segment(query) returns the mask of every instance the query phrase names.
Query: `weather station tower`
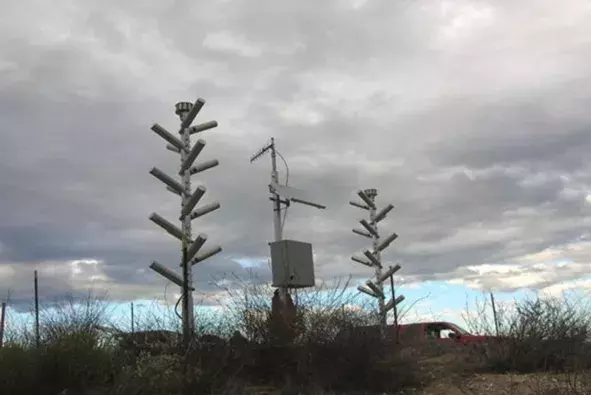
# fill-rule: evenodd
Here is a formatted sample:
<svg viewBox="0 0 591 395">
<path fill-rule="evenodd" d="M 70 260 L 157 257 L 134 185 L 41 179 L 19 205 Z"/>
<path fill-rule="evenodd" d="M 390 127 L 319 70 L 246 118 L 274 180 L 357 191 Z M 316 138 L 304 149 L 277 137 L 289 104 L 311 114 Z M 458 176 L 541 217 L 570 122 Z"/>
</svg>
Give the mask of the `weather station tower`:
<svg viewBox="0 0 591 395">
<path fill-rule="evenodd" d="M 182 274 L 180 275 L 155 261 L 149 267 L 162 276 L 180 287 L 181 295 L 174 310 L 182 301 L 182 314 L 178 314 L 182 321 L 184 343 L 187 347 L 195 330 L 193 298 L 192 292 L 194 292 L 192 267 L 222 251 L 221 245 L 215 246 L 208 249 L 201 249 L 207 240 L 207 235 L 202 233 L 193 238 L 192 233 L 192 225 L 193 221 L 220 208 L 220 204 L 215 202 L 196 208 L 206 193 L 206 188 L 203 184 L 192 190 L 191 177 L 219 165 L 218 159 L 214 159 L 195 164 L 196 160 L 206 146 L 206 140 L 198 139 L 195 144 L 191 144 L 191 135 L 200 133 L 218 127 L 218 122 L 210 121 L 191 126 L 193 122 L 206 102 L 200 97 L 194 103 L 188 102 L 180 102 L 175 105 L 175 113 L 180 118 L 179 137 L 175 136 L 159 124 L 153 124 L 151 130 L 167 142 L 166 149 L 178 155 L 179 163 L 178 175 L 169 175 L 155 166 L 148 172 L 164 184 L 168 191 L 179 197 L 180 209 L 179 215 L 180 227 L 166 219 L 157 213 L 152 213 L 148 218 L 168 233 L 181 242 L 181 264 Z"/>
<path fill-rule="evenodd" d="M 274 241 L 269 243 L 270 247 L 273 286 L 279 289 L 283 300 L 285 300 L 291 289 L 315 287 L 315 280 L 312 244 L 295 240 L 283 239 L 283 230 L 288 209 L 292 203 L 307 205 L 319 209 L 325 209 L 326 206 L 313 202 L 305 192 L 289 186 L 289 168 L 284 158 L 276 148 L 275 139 L 271 138 L 269 142 L 254 155 L 250 159 L 251 164 L 269 151 L 271 158 L 271 177 L 269 188 L 273 211 Z M 285 185 L 280 185 L 277 167 L 277 159 L 278 155 L 283 161 L 286 168 L 286 174 Z"/>
<path fill-rule="evenodd" d="M 395 232 L 384 238 L 382 238 L 378 228 L 378 223 L 386 218 L 388 214 L 394 207 L 391 203 L 379 211 L 376 205 L 377 189 L 373 189 L 358 190 L 357 195 L 361 198 L 362 202 L 350 201 L 349 204 L 368 212 L 369 216 L 368 220 L 362 218 L 359 222 L 364 229 L 352 229 L 353 233 L 362 236 L 371 240 L 372 244 L 372 248 L 363 251 L 364 258 L 352 255 L 351 259 L 355 262 L 374 269 L 374 279 L 370 279 L 366 281 L 365 286 L 359 286 L 357 290 L 378 300 L 378 311 L 381 329 L 383 335 L 386 327 L 387 316 L 387 312 L 392 309 L 394 310 L 396 325 L 398 320 L 396 306 L 404 300 L 403 294 L 397 297 L 393 296 L 389 302 L 386 302 L 386 296 L 383 289 L 383 284 L 387 279 L 391 279 L 392 289 L 392 293 L 394 293 L 392 276 L 402 267 L 398 264 L 390 267 L 384 272 L 382 260 L 382 254 L 398 236 Z"/>
</svg>

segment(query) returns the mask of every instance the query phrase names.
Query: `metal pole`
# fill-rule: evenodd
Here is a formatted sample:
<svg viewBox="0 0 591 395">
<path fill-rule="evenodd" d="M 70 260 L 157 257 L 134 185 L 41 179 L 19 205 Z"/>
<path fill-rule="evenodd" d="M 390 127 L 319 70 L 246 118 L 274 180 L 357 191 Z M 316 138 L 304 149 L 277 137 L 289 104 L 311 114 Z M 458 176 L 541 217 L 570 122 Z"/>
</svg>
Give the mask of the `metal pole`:
<svg viewBox="0 0 591 395">
<path fill-rule="evenodd" d="M 274 236 L 276 242 L 282 240 L 281 217 L 281 207 L 280 196 L 275 192 L 275 200 L 273 201 L 274 219 Z M 274 138 L 271 138 L 271 153 L 272 165 L 271 180 L 277 184 L 279 182 L 277 169 L 277 164 L 275 147 Z"/>
<path fill-rule="evenodd" d="M 39 313 L 39 308 L 38 285 L 38 277 L 37 270 L 35 270 L 34 273 L 34 287 L 35 309 L 35 329 L 36 347 L 39 348 L 40 346 L 40 336 Z"/>
<path fill-rule="evenodd" d="M 0 325 L 0 349 L 3 345 L 3 339 L 5 323 L 5 317 L 6 303 L 4 302 L 3 301 L 1 306 Z"/>
<path fill-rule="evenodd" d="M 187 244 L 186 239 L 183 242 L 182 250 L 183 276 L 184 279 L 182 293 L 183 303 L 183 342 L 185 349 L 189 348 L 192 331 L 191 321 L 189 319 L 191 316 L 189 309 L 191 297 L 189 289 L 189 283 L 187 280 L 189 276 L 189 263 L 187 257 Z"/>
<path fill-rule="evenodd" d="M 135 332 L 134 317 L 134 305 L 132 301 L 131 304 L 131 333 L 133 333 Z"/>
<path fill-rule="evenodd" d="M 496 336 L 499 336 L 499 327 L 497 314 L 494 296 L 492 292 L 490 292 L 491 301 L 493 313 L 494 325 L 495 323 Z"/>
<path fill-rule="evenodd" d="M 274 226 L 274 241 L 278 241 L 282 240 L 282 231 L 281 208 L 281 204 L 280 195 L 274 192 L 275 198 L 273 204 L 273 208 L 274 216 L 273 214 Z M 277 155 L 275 149 L 275 145 L 274 138 L 271 138 L 271 157 L 272 167 L 271 178 L 272 182 L 279 183 L 278 173 L 277 168 Z M 279 290 L 281 298 L 284 303 L 287 301 L 288 291 L 287 287 L 280 287 Z"/>
<path fill-rule="evenodd" d="M 190 272 L 187 251 L 188 253 L 187 238 L 185 235 L 182 242 L 182 271 L 183 279 L 182 296 L 183 338 L 183 348 L 188 351 L 190 344 L 192 331 L 191 322 L 189 318 L 191 315 L 189 311 L 190 301 L 193 298 L 189 291 L 189 282 Z M 189 353 L 185 351 L 185 356 L 183 359 L 182 379 L 183 383 L 183 395 L 190 395 L 190 390 L 188 368 L 188 359 Z"/>
<path fill-rule="evenodd" d="M 187 241 L 191 239 L 192 235 L 191 226 L 191 219 L 190 215 L 186 215 L 182 221 L 182 231 L 184 238 L 182 247 L 183 283 L 182 292 L 183 328 L 188 332 L 183 336 L 189 336 L 194 330 L 193 303 L 193 299 L 192 295 L 189 291 L 189 287 L 193 284 L 192 275 L 192 269 L 190 264 L 187 260 Z M 191 177 L 190 170 L 186 169 L 182 175 L 182 183 L 186 193 L 182 195 L 181 210 L 187 204 L 191 194 Z M 184 148 L 181 152 L 181 164 L 184 163 L 191 149 L 190 132 L 187 128 L 181 130 L 181 140 Z M 186 102 L 182 102 L 176 104 L 176 113 L 179 117 L 182 123 L 194 104 Z"/>
<path fill-rule="evenodd" d="M 379 234 L 377 231 L 377 222 L 375 224 L 376 208 L 370 208 L 369 213 L 370 219 L 370 223 L 376 231 L 376 235 L 372 235 L 372 239 L 373 251 L 375 251 L 374 255 L 381 264 L 381 253 L 377 249 L 380 243 L 380 239 Z M 386 321 L 385 300 L 382 298 L 378 298 L 380 319 L 380 324 L 383 331 L 386 327 Z M 368 189 L 364 191 L 368 197 L 375 203 L 375 199 L 377 196 L 377 189 Z M 376 266 L 375 271 L 376 278 L 380 278 L 382 274 L 382 269 L 380 266 Z M 376 284 L 383 294 L 383 287 L 382 283 Z"/>
<path fill-rule="evenodd" d="M 399 342 L 399 334 L 398 317 L 397 306 L 398 305 L 394 304 L 393 309 L 394 317 L 395 337 L 395 343 L 398 344 Z M 392 296 L 392 300 L 396 301 L 393 275 L 393 273 L 390 277 L 391 292 Z"/>
</svg>

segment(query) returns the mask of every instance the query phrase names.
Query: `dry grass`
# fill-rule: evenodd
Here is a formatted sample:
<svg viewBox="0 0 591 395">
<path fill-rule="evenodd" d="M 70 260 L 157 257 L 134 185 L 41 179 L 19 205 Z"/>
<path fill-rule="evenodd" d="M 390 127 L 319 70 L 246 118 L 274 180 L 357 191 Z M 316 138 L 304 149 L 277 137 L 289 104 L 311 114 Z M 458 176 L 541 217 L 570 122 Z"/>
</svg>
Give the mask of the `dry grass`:
<svg viewBox="0 0 591 395">
<path fill-rule="evenodd" d="M 325 287 L 299 294 L 295 338 L 290 346 L 281 346 L 273 343 L 269 323 L 271 287 L 244 285 L 239 292 L 227 290 L 231 301 L 222 315 L 197 315 L 197 337 L 189 350 L 182 350 L 175 336 L 165 336 L 158 346 L 132 339 L 115 329 L 109 337 L 101 328 L 114 326 L 109 317 L 109 304 L 103 299 L 89 297 L 81 302 L 68 298 L 45 309 L 41 315 L 41 347 L 36 349 L 31 326 L 13 329 L 6 345 L 0 352 L 0 387 L 5 395 L 35 394 L 48 395 L 58 394 L 67 389 L 76 393 L 131 394 L 178 394 L 183 393 L 200 394 L 250 394 L 252 386 L 272 386 L 284 393 L 394 393 L 406 388 L 423 386 L 424 380 L 414 358 L 404 357 L 390 346 L 371 340 L 343 344 L 333 341 L 341 329 L 376 323 L 376 315 L 369 310 L 347 310 L 344 306 L 359 303 L 346 295 L 347 281 L 330 288 Z M 178 319 L 159 314 L 151 317 L 144 314 L 141 322 L 136 326 L 138 331 L 151 332 L 178 327 Z M 237 330 L 248 340 L 242 343 L 230 337 Z"/>
<path fill-rule="evenodd" d="M 588 299 L 574 295 L 564 294 L 559 298 L 538 297 L 523 300 L 513 305 L 511 309 L 505 307 L 500 309 L 498 322 L 500 339 L 492 342 L 479 350 L 483 358 L 483 370 L 493 372 L 517 372 L 521 373 L 544 372 L 565 372 L 591 369 L 591 306 Z M 494 335 L 493 325 L 483 312 L 487 307 L 483 305 L 471 321 L 472 331 Z"/>
<path fill-rule="evenodd" d="M 197 314 L 197 337 L 189 350 L 182 350 L 174 330 L 178 328 L 178 318 L 164 314 L 144 315 L 136 327 L 145 334 L 172 328 L 171 336 L 164 336 L 157 346 L 155 341 L 143 342 L 137 334 L 133 340 L 116 329 L 109 338 L 100 327 L 114 327 L 109 318 L 109 304 L 101 297 L 75 301 L 70 297 L 46 307 L 41 313 L 41 347 L 37 350 L 30 326 L 9 329 L 6 347 L 0 349 L 0 387 L 5 395 L 31 394 L 54 395 L 68 388 L 69 393 L 120 394 L 246 394 L 267 388 L 267 393 L 296 394 L 398 394 L 490 394 L 591 395 L 591 359 L 588 346 L 591 315 L 584 300 L 538 298 L 519 302 L 511 310 L 500 308 L 500 330 L 504 339 L 470 354 L 455 352 L 433 357 L 434 353 L 423 350 L 399 349 L 378 339 L 351 339 L 346 344 L 335 340 L 338 332 L 358 326 L 376 324 L 377 318 L 370 308 L 354 310 L 343 308 L 360 302 L 343 291 L 350 285 L 346 280 L 330 288 L 324 287 L 297 295 L 298 312 L 293 342 L 289 346 L 274 344 L 269 323 L 271 287 L 243 284 L 239 291 L 227 289 L 230 302 L 222 314 Z M 475 314 L 469 323 L 482 333 L 491 332 L 493 327 L 484 314 Z M 240 331 L 244 337 L 232 337 L 235 331 Z"/>
</svg>

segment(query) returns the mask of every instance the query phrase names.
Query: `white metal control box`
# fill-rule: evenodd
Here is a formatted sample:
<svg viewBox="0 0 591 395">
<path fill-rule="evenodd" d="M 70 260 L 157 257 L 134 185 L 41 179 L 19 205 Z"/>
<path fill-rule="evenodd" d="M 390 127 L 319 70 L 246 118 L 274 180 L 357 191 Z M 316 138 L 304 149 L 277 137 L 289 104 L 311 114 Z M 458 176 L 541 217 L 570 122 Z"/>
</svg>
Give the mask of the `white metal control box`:
<svg viewBox="0 0 591 395">
<path fill-rule="evenodd" d="M 273 283 L 273 287 L 298 288 L 315 287 L 314 267 L 312 245 L 309 243 L 291 240 L 283 240 L 270 243 Z"/>
</svg>

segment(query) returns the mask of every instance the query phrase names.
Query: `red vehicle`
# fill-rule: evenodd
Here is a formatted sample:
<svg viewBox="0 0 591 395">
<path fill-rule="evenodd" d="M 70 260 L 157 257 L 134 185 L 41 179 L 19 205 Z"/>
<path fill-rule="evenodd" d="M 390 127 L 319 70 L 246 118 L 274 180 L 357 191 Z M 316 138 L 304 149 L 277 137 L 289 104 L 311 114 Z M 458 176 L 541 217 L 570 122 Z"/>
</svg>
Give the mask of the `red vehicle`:
<svg viewBox="0 0 591 395">
<path fill-rule="evenodd" d="M 467 345 L 476 343 L 480 344 L 492 339 L 491 336 L 477 335 L 472 334 L 455 324 L 448 322 L 427 322 L 423 323 L 404 324 L 398 326 L 399 336 L 400 343 L 409 345 L 416 344 L 422 344 L 432 342 L 443 344 L 450 344 Z M 391 329 L 395 334 L 396 328 L 392 327 Z"/>
<path fill-rule="evenodd" d="M 401 344 L 407 346 L 411 346 L 430 343 L 456 345 L 467 345 L 483 343 L 494 338 L 490 336 L 476 335 L 470 333 L 457 325 L 447 322 L 425 322 L 423 323 L 402 324 L 398 326 L 398 339 Z M 360 338 L 370 338 L 379 336 L 380 332 L 379 326 L 369 326 L 359 327 L 339 333 L 336 337 L 341 339 Z M 396 339 L 396 327 L 392 325 L 387 326 L 386 339 L 392 341 Z"/>
</svg>

